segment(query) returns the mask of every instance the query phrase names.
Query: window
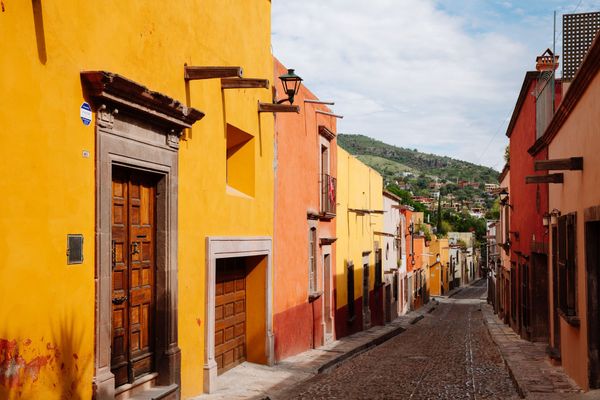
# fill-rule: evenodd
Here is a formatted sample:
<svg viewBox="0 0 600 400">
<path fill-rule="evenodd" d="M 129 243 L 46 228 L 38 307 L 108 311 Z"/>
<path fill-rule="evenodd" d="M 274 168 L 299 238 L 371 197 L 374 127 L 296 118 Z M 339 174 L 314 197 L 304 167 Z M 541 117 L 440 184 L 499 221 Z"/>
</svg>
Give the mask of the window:
<svg viewBox="0 0 600 400">
<path fill-rule="evenodd" d="M 226 156 L 226 182 L 230 191 L 237 192 L 253 197 L 255 190 L 255 160 L 254 137 L 243 131 L 227 123 Z"/>
<path fill-rule="evenodd" d="M 516 265 L 513 261 L 511 264 L 510 276 L 511 300 L 511 317 L 514 322 L 516 322 L 516 292 L 517 288 L 516 287 L 516 275 L 515 268 L 516 270 Z"/>
<path fill-rule="evenodd" d="M 320 161 L 321 181 L 321 212 L 324 214 L 335 214 L 336 208 L 336 178 L 333 177 L 330 172 L 329 148 L 321 143 L 321 157 Z"/>
<path fill-rule="evenodd" d="M 576 275 L 576 213 L 572 213 L 560 217 L 558 221 L 558 257 L 559 279 L 559 307 L 563 314 L 567 316 L 577 316 L 576 300 L 577 296 Z"/>
<path fill-rule="evenodd" d="M 376 253 L 375 254 L 375 287 L 378 287 L 382 285 L 382 249 L 377 249 Z"/>
<path fill-rule="evenodd" d="M 309 232 L 309 293 L 317 293 L 317 249 L 316 240 L 317 242 L 316 228 L 311 228 Z"/>
<path fill-rule="evenodd" d="M 349 321 L 355 317 L 354 300 L 354 267 L 352 261 L 347 262 L 347 294 L 348 316 Z"/>
<path fill-rule="evenodd" d="M 553 83 L 554 75 L 552 71 L 544 71 L 540 73 L 536 89 L 536 140 L 541 137 L 551 120 L 554 112 L 552 102 L 553 98 L 552 94 L 552 90 L 554 87 Z"/>
</svg>

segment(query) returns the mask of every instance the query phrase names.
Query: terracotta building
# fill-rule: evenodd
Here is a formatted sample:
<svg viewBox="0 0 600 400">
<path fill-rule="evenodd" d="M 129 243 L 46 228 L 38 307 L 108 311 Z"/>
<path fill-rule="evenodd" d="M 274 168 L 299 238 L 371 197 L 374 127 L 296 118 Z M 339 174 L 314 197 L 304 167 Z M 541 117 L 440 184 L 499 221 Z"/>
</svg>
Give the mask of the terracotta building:
<svg viewBox="0 0 600 400">
<path fill-rule="evenodd" d="M 564 369 L 579 385 L 586 389 L 600 388 L 600 268 L 600 168 L 598 154 L 600 147 L 600 127 L 597 116 L 600 109 L 600 41 L 597 36 L 569 86 L 562 101 L 545 133 L 528 151 L 535 156 L 546 153 L 548 160 L 537 164 L 539 169 L 549 170 L 549 211 L 545 218 L 549 226 L 550 247 L 548 268 L 550 296 L 550 342 Z M 511 175 L 515 171 L 511 164 Z"/>
<path fill-rule="evenodd" d="M 318 347 L 334 339 L 334 285 L 336 234 L 335 223 L 337 196 L 336 188 L 337 164 L 336 117 L 332 115 L 331 110 L 303 85 L 294 99 L 294 105 L 298 105 L 300 113 L 277 113 L 275 127 L 275 171 L 274 290 L 274 311 L 275 359 L 279 360 L 305 350 Z M 286 68 L 275 58 L 275 81 L 287 72 Z"/>
<path fill-rule="evenodd" d="M 560 101 L 561 93 L 560 85 L 552 86 L 552 69 L 557 67 L 556 58 L 547 50 L 543 55 L 537 58 L 537 70 L 526 73 L 506 134 L 510 142 L 510 191 L 502 204 L 510 208 L 510 228 L 508 240 L 510 244 L 511 298 L 512 310 L 510 324 L 525 339 L 543 341 L 547 340 L 549 327 L 547 302 L 548 294 L 548 274 L 546 269 L 548 253 L 548 233 L 542 225 L 542 216 L 548 211 L 548 186 L 541 183 L 526 183 L 526 176 L 535 174 L 534 161 L 546 159 L 547 154 L 544 148 L 534 155 L 530 154 L 528 150 L 542 134 L 551 117 L 552 113 L 548 116 L 547 109 L 552 110 L 552 99 L 557 105 Z"/>
</svg>

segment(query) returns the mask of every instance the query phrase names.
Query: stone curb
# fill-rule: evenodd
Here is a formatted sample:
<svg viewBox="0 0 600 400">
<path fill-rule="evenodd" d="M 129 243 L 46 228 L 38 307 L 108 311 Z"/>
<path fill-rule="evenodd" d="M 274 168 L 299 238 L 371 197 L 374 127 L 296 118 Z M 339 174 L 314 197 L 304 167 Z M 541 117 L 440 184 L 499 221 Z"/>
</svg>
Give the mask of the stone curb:
<svg viewBox="0 0 600 400">
<path fill-rule="evenodd" d="M 527 397 L 527 391 L 524 384 L 519 381 L 515 375 L 513 369 L 508 361 L 505 357 L 500 344 L 492 333 L 489 326 L 488 317 L 489 310 L 486 309 L 485 306 L 487 302 L 482 300 L 480 304 L 480 308 L 484 315 L 483 321 L 487 329 L 488 334 L 496 346 L 505 366 L 508 372 L 509 376 L 515 387 L 519 396 L 524 399 Z"/>
<path fill-rule="evenodd" d="M 582 393 L 577 391 L 578 387 L 567 377 L 567 379 L 573 386 L 574 391 L 570 392 L 552 393 L 532 391 L 529 382 L 521 379 L 517 365 L 512 365 L 512 361 L 508 359 L 504 353 L 503 347 L 496 339 L 490 328 L 488 317 L 492 318 L 496 318 L 496 315 L 492 313 L 486 301 L 482 300 L 480 306 L 484 315 L 484 324 L 486 325 L 488 333 L 496 346 L 508 372 L 510 378 L 513 382 L 516 389 L 520 397 L 523 398 L 555 399 L 573 399 L 578 398 Z"/>
<path fill-rule="evenodd" d="M 394 329 L 386 333 L 356 347 L 343 354 L 328 361 L 321 365 L 317 370 L 317 374 L 326 373 L 337 367 L 346 361 L 357 356 L 362 353 L 383 343 L 398 335 L 406 330 L 403 326 L 399 326 Z"/>
<path fill-rule="evenodd" d="M 390 331 L 374 338 L 324 363 L 317 370 L 317 374 L 329 372 L 348 360 L 355 357 L 364 352 L 382 344 L 405 331 L 407 329 L 402 326 L 398 326 Z M 424 314 L 433 312 L 435 310 L 438 303 L 434 299 L 426 305 L 422 307 L 417 311 L 414 312 L 419 314 L 408 321 L 408 324 L 413 325 L 424 318 Z"/>
</svg>

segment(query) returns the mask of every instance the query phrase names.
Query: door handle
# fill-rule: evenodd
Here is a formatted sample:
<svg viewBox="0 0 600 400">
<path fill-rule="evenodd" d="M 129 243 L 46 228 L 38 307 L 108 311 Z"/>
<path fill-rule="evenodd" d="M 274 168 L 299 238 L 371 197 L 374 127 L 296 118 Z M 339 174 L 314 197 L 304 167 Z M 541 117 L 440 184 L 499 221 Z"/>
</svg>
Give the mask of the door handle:
<svg viewBox="0 0 600 400">
<path fill-rule="evenodd" d="M 132 245 L 132 250 L 131 255 L 139 254 L 141 252 L 138 250 L 139 242 L 133 242 Z"/>
<path fill-rule="evenodd" d="M 115 305 L 119 305 L 123 303 L 128 300 L 128 297 L 126 296 L 120 296 L 122 297 L 114 298 L 112 299 L 112 303 Z"/>
</svg>

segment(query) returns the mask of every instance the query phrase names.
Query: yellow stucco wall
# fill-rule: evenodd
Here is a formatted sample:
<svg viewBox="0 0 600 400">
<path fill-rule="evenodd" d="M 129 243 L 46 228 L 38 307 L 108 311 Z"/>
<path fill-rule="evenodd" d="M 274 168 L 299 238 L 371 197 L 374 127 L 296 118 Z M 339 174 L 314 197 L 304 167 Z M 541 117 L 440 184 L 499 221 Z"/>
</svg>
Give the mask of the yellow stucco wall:
<svg viewBox="0 0 600 400">
<path fill-rule="evenodd" d="M 91 397 L 94 351 L 94 256 L 95 180 L 94 123 L 85 127 L 79 119 L 79 108 L 84 99 L 79 73 L 84 70 L 105 70 L 117 73 L 204 111 L 207 116 L 196 124 L 181 144 L 179 172 L 179 344 L 182 351 L 182 396 L 201 393 L 204 340 L 205 237 L 209 235 L 272 235 L 273 195 L 273 115 L 257 113 L 257 101 L 271 101 L 270 89 L 227 90 L 223 97 L 219 80 L 183 82 L 183 65 L 240 65 L 246 77 L 271 79 L 274 70 L 270 50 L 270 1 L 206 0 L 166 2 L 109 1 L 97 4 L 72 0 L 53 2 L 4 0 L 0 18 L 0 76 L 0 91 L 4 106 L 0 108 L 0 130 L 4 144 L 0 150 L 0 254 L 0 346 L 9 347 L 35 368 L 34 374 L 21 373 L 18 384 L 0 380 L 0 399 L 20 395 L 25 398 Z M 225 148 L 226 122 L 253 136 L 254 166 L 253 198 L 226 194 Z M 66 266 L 66 234 L 84 234 L 84 264 Z"/>
<path fill-rule="evenodd" d="M 358 160 L 343 149 L 338 148 L 337 174 L 338 178 L 337 217 L 336 233 L 338 238 L 337 243 L 336 266 L 336 307 L 339 309 L 347 304 L 347 291 L 345 273 L 347 262 L 351 260 L 354 264 L 354 299 L 362 297 L 362 257 L 363 251 L 371 251 L 369 256 L 370 276 L 369 280 L 370 290 L 373 290 L 375 273 L 374 269 L 375 251 L 374 242 L 379 240 L 374 231 L 383 232 L 383 215 L 376 213 L 366 213 L 362 214 L 348 209 L 369 210 L 383 210 L 383 183 L 381 175 Z"/>
<path fill-rule="evenodd" d="M 442 295 L 442 281 L 444 285 L 444 293 L 448 292 L 448 283 L 446 277 L 447 263 L 449 262 L 448 239 L 442 238 L 436 238 L 434 235 L 429 247 L 429 260 L 428 265 L 430 266 L 429 270 L 430 276 L 429 286 L 431 295 Z M 440 259 L 439 265 L 437 262 L 436 257 L 439 253 Z"/>
</svg>

